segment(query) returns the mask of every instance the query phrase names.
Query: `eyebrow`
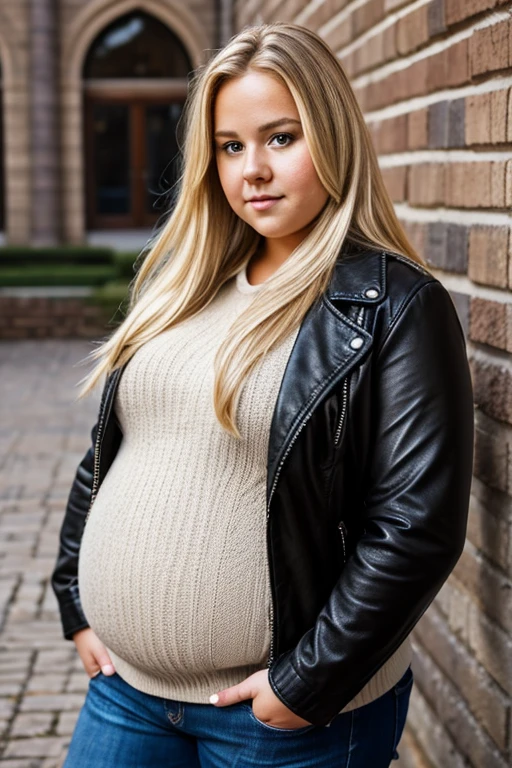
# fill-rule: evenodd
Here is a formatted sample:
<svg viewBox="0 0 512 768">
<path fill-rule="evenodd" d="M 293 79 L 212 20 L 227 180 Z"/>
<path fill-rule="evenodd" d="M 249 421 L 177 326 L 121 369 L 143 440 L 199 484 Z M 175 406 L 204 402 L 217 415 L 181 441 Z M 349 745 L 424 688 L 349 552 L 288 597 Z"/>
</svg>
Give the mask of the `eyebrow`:
<svg viewBox="0 0 512 768">
<path fill-rule="evenodd" d="M 279 127 L 286 124 L 294 123 L 300 125 L 300 121 L 292 118 L 287 118 L 285 117 L 262 125 L 258 128 L 258 132 L 262 133 L 268 130 Z M 234 131 L 215 131 L 215 137 L 225 136 L 232 137 L 236 137 L 239 135 Z"/>
</svg>

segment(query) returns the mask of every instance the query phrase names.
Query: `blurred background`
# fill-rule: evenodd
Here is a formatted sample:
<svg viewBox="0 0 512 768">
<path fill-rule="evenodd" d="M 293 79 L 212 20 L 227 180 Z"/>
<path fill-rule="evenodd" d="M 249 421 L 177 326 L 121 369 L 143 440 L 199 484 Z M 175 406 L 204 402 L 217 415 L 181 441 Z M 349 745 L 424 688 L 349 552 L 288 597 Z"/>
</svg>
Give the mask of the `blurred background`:
<svg viewBox="0 0 512 768">
<path fill-rule="evenodd" d="M 0 0 L 0 729 L 0 761 L 13 768 L 55 768 L 61 764 L 88 683 L 72 644 L 63 640 L 49 578 L 57 550 L 58 532 L 74 471 L 89 443 L 89 432 L 96 416 L 99 394 L 75 404 L 77 382 L 87 371 L 79 363 L 120 319 L 134 261 L 168 211 L 177 170 L 177 126 L 192 71 L 246 24 L 279 20 L 300 23 L 319 33 L 336 53 L 350 77 L 375 142 L 384 176 L 399 216 L 417 250 L 451 293 L 466 335 L 475 391 L 476 435 L 474 477 L 466 548 L 453 574 L 414 632 L 416 682 L 398 765 L 402 768 L 505 768 L 512 765 L 512 119 L 512 1 L 497 0 L 188 0 Z"/>
</svg>

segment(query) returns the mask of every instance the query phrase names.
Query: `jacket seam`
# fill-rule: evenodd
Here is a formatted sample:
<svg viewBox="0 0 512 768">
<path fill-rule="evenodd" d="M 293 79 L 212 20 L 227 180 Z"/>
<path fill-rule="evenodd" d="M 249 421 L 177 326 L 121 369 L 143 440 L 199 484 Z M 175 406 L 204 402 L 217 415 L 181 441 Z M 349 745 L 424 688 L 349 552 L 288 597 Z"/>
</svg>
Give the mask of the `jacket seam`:
<svg viewBox="0 0 512 768">
<path fill-rule="evenodd" d="M 436 278 L 432 277 L 432 279 L 415 286 L 403 300 L 392 319 L 381 343 L 378 352 L 379 355 L 385 346 L 393 330 L 404 315 L 406 310 L 422 289 L 429 286 L 440 282 Z"/>
</svg>

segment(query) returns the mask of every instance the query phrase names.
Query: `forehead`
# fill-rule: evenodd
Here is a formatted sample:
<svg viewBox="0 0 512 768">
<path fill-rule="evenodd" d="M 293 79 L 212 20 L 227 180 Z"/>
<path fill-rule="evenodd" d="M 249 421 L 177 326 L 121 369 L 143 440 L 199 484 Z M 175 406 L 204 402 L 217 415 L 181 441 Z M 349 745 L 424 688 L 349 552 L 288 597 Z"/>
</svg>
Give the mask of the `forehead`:
<svg viewBox="0 0 512 768">
<path fill-rule="evenodd" d="M 270 75 L 259 72 L 250 72 L 244 75 L 225 82 L 220 88 L 215 99 L 214 110 L 215 129 L 230 128 L 234 127 L 228 124 L 230 120 L 236 120 L 240 123 L 250 123 L 256 119 L 263 123 L 285 114 L 289 116 L 299 118 L 298 111 L 294 100 L 287 86 L 280 80 Z"/>
</svg>

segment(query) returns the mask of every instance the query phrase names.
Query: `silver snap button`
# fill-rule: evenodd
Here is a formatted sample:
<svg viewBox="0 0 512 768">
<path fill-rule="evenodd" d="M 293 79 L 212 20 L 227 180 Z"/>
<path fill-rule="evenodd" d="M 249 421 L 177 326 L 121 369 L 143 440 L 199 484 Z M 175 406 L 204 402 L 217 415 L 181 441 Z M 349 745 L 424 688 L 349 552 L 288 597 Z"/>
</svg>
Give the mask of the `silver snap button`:
<svg viewBox="0 0 512 768">
<path fill-rule="evenodd" d="M 378 297 L 379 293 L 376 289 L 372 288 L 365 290 L 365 297 L 373 299 Z"/>
<path fill-rule="evenodd" d="M 361 337 L 354 337 L 351 341 L 350 343 L 350 347 L 355 350 L 360 349 L 364 342 L 363 338 Z"/>
</svg>

